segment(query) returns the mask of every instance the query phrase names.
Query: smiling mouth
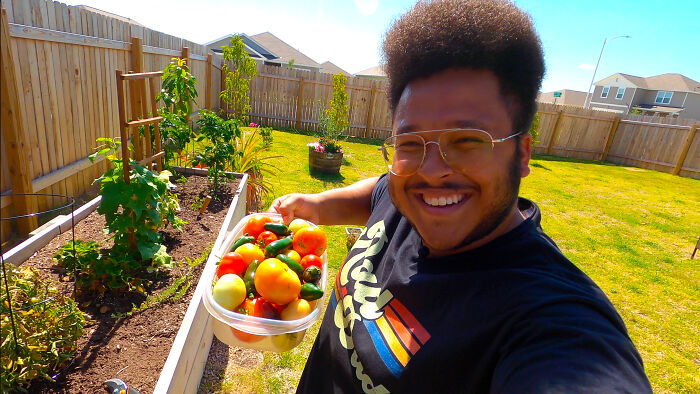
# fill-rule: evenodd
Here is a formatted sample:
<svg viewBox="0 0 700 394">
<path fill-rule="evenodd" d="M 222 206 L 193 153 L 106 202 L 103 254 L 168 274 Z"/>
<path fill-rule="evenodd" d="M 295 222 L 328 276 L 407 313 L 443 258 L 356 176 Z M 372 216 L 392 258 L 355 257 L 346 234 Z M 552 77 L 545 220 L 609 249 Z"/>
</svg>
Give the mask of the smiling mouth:
<svg viewBox="0 0 700 394">
<path fill-rule="evenodd" d="M 463 200 L 465 196 L 464 194 L 453 194 L 441 196 L 427 196 L 424 194 L 421 196 L 424 203 L 430 206 L 435 207 L 443 207 L 452 205 L 457 204 Z"/>
</svg>

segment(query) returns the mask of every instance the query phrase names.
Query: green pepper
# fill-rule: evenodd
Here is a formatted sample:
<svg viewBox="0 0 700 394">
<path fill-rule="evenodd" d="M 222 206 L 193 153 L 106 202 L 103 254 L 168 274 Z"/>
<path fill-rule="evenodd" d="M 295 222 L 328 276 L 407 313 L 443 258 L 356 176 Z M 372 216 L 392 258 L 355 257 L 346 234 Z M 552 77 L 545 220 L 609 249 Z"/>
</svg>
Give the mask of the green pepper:
<svg viewBox="0 0 700 394">
<path fill-rule="evenodd" d="M 246 287 L 246 294 L 251 295 L 252 293 L 253 297 L 252 298 L 258 295 L 257 291 L 255 290 L 254 279 L 256 269 L 260 262 L 257 260 L 253 260 L 249 265 L 244 275 L 243 280 Z"/>
<path fill-rule="evenodd" d="M 303 271 L 302 278 L 304 282 L 318 284 L 318 282 L 320 278 L 322 273 L 320 268 L 316 266 L 312 265 L 310 265 Z"/>
<path fill-rule="evenodd" d="M 250 236 L 246 233 L 235 241 L 230 250 L 230 252 L 232 252 L 239 247 L 244 244 L 249 243 L 254 243 L 255 241 L 255 237 Z"/>
<path fill-rule="evenodd" d="M 265 255 L 268 257 L 273 257 L 279 254 L 284 250 L 292 246 L 293 241 L 291 237 L 287 237 L 280 239 L 269 244 L 265 249 Z"/>
<path fill-rule="evenodd" d="M 263 225 L 264 229 L 270 231 L 279 236 L 285 236 L 289 234 L 289 230 L 287 226 L 285 224 L 281 223 L 273 222 L 269 222 L 271 223 L 266 223 Z"/>
<path fill-rule="evenodd" d="M 300 293 L 300 298 L 304 299 L 308 301 L 312 301 L 321 298 L 323 295 L 323 291 L 316 285 L 312 283 L 306 283 L 301 286 Z"/>
<path fill-rule="evenodd" d="M 296 273 L 300 280 L 302 278 L 304 271 L 303 267 L 297 262 L 288 256 L 284 254 L 279 254 L 275 257 L 284 263 L 291 269 Z"/>
</svg>

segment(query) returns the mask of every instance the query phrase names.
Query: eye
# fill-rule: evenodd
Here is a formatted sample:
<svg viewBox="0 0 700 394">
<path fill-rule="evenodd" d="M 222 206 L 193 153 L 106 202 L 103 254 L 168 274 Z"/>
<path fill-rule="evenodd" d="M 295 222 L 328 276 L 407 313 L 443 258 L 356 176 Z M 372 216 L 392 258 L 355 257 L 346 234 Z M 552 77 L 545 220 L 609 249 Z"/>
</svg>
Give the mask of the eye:
<svg viewBox="0 0 700 394">
<path fill-rule="evenodd" d="M 418 150 L 423 148 L 423 142 L 413 139 L 400 139 L 395 142 L 395 149 L 403 151 L 413 151 Z"/>
</svg>

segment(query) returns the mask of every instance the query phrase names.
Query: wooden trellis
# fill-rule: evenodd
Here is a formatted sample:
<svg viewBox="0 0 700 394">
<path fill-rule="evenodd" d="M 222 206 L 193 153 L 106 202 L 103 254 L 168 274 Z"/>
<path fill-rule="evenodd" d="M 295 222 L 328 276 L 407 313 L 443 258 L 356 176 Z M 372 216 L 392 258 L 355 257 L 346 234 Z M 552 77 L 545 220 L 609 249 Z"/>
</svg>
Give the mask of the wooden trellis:
<svg viewBox="0 0 700 394">
<path fill-rule="evenodd" d="M 159 123 L 163 120 L 163 116 L 158 116 L 156 94 L 159 90 L 158 85 L 159 78 L 163 75 L 163 71 L 151 72 L 124 73 L 120 70 L 116 70 L 117 84 L 117 96 L 118 104 L 124 175 L 125 181 L 128 185 L 130 172 L 128 142 L 129 128 L 132 128 L 132 141 L 134 148 L 134 157 L 142 165 L 156 161 L 158 171 L 162 171 L 162 158 L 165 152 L 162 150 Z M 150 113 L 156 116 L 131 121 L 127 121 L 124 87 L 124 81 L 132 81 L 131 90 L 131 100 L 134 116 L 142 116 L 149 113 L 147 102 L 151 105 Z M 145 126 L 145 144 L 146 156 L 144 159 L 142 143 L 138 126 Z M 151 145 L 150 124 L 154 124 L 155 142 L 155 154 Z M 148 80 L 149 101 L 145 100 L 146 80 Z"/>
</svg>

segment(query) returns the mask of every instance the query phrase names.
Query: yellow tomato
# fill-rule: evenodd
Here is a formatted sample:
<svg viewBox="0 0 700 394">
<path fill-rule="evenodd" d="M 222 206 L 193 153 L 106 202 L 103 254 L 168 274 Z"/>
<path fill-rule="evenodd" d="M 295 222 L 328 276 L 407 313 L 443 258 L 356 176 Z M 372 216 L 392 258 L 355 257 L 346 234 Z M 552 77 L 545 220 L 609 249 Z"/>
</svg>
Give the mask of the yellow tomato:
<svg viewBox="0 0 700 394">
<path fill-rule="evenodd" d="M 252 243 L 246 243 L 236 248 L 235 252 L 239 253 L 243 258 L 247 267 L 251 262 L 255 260 L 262 261 L 264 258 L 264 253 L 261 248 L 256 245 Z"/>
<path fill-rule="evenodd" d="M 291 302 L 298 297 L 301 287 L 301 283 L 297 274 L 281 261 L 275 258 L 270 258 L 261 262 L 256 269 L 254 280 L 255 290 L 264 298 L 275 304 L 282 306 Z"/>
<path fill-rule="evenodd" d="M 311 311 L 311 307 L 308 301 L 303 299 L 297 299 L 297 300 L 290 302 L 281 313 L 281 320 L 295 320 L 300 319 L 308 315 Z"/>
<path fill-rule="evenodd" d="M 288 228 L 290 232 L 294 233 L 300 229 L 305 227 L 310 226 L 310 223 L 302 219 L 298 218 L 296 219 L 295 219 L 289 224 Z"/>
<path fill-rule="evenodd" d="M 287 256 L 298 263 L 301 261 L 301 257 L 298 252 L 294 251 L 295 250 L 290 250 L 287 254 Z"/>
</svg>

